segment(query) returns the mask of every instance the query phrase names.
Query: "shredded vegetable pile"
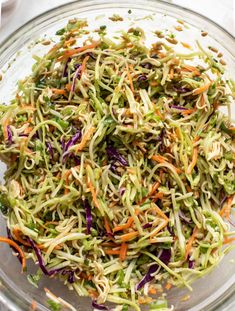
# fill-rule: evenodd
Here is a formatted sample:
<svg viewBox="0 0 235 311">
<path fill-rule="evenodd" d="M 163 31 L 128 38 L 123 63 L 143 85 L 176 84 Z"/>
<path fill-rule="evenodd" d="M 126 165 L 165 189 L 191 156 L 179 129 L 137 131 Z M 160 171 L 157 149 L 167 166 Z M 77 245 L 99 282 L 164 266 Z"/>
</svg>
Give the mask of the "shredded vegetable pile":
<svg viewBox="0 0 235 311">
<path fill-rule="evenodd" d="M 133 28 L 120 34 L 118 44 L 107 37 L 104 26 L 99 33 L 99 40 L 87 39 L 82 46 L 76 46 L 76 39 L 84 32 L 86 21 L 74 20 L 56 34 L 61 38 L 43 57 L 35 57 L 35 63 L 29 76 L 19 82 L 16 95 L 12 102 L 0 105 L 0 157 L 8 166 L 5 176 L 5 184 L 1 186 L 1 208 L 7 220 L 8 238 L 1 237 L 0 241 L 10 244 L 18 253 L 25 270 L 27 259 L 33 259 L 39 268 L 37 274 L 28 276 L 29 280 L 36 285 L 42 274 L 60 279 L 81 296 L 91 296 L 94 309 L 107 310 L 106 302 L 117 304 L 118 310 L 141 309 L 141 304 L 148 304 L 151 310 L 167 310 L 163 292 L 173 287 L 185 286 L 189 288 L 193 280 L 209 272 L 218 264 L 230 247 L 234 234 L 230 227 L 235 189 L 234 146 L 235 129 L 230 118 L 218 110 L 223 106 L 230 108 L 235 90 L 233 82 L 224 78 L 224 67 L 198 44 L 198 49 L 188 54 L 176 53 L 169 42 L 158 41 L 150 47 L 146 47 L 143 29 Z"/>
</svg>

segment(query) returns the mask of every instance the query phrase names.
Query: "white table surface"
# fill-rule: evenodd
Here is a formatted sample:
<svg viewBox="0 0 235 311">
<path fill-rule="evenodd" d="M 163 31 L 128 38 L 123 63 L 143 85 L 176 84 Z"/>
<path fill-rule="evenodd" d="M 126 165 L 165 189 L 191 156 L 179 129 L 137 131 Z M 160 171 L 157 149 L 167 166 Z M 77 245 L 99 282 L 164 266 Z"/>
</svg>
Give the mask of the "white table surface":
<svg viewBox="0 0 235 311">
<path fill-rule="evenodd" d="M 9 10 L 2 10 L 2 18 L 0 32 L 0 42 L 2 41 L 11 33 L 26 22 L 37 15 L 59 5 L 73 1 L 71 0 L 18 0 L 18 4 L 16 7 Z M 215 21 L 226 29 L 235 36 L 235 0 L 178 0 L 169 0 L 168 2 L 176 3 L 184 7 L 189 8 L 202 14 L 206 16 Z"/>
</svg>

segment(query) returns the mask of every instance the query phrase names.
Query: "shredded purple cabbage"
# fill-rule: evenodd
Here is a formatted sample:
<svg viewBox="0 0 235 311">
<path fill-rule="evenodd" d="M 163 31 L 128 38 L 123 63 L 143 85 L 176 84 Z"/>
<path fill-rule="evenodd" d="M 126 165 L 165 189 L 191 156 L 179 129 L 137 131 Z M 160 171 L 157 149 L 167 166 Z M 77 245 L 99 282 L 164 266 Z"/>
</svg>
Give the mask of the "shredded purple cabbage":
<svg viewBox="0 0 235 311">
<path fill-rule="evenodd" d="M 159 259 L 166 265 L 168 265 L 170 261 L 171 257 L 171 250 L 169 249 L 163 249 L 161 255 L 160 254 Z"/>
<path fill-rule="evenodd" d="M 75 91 L 75 87 L 77 78 L 80 78 L 81 70 L 81 64 L 77 64 L 77 68 L 74 74 L 73 80 L 71 88 L 71 92 L 74 92 Z"/>
<path fill-rule="evenodd" d="M 195 262 L 192 260 L 188 260 L 188 267 L 189 269 L 193 269 L 194 267 Z"/>
<path fill-rule="evenodd" d="M 12 135 L 12 132 L 9 125 L 7 127 L 8 143 L 11 144 L 13 143 Z"/>
<path fill-rule="evenodd" d="M 186 93 L 192 91 L 188 88 L 184 87 L 178 87 L 174 86 L 173 89 L 178 92 L 181 93 Z"/>
<path fill-rule="evenodd" d="M 129 165 L 127 160 L 119 153 L 117 149 L 111 146 L 108 146 L 107 148 L 107 152 L 108 158 L 114 160 L 114 161 L 118 161 L 122 166 L 127 166 Z"/>
<path fill-rule="evenodd" d="M 151 275 L 156 272 L 159 266 L 158 264 L 154 264 L 150 266 L 148 271 L 144 277 L 137 285 L 136 289 L 138 290 L 142 288 L 145 284 L 153 280 L 155 278 Z M 159 258 L 164 264 L 168 265 L 170 261 L 171 255 L 171 250 L 169 249 L 163 249 L 161 254 L 159 257 Z"/>
<path fill-rule="evenodd" d="M 47 148 L 49 152 L 51 160 L 52 159 L 53 161 L 54 156 L 54 152 L 52 146 L 50 142 L 46 142 Z"/>
<path fill-rule="evenodd" d="M 45 265 L 43 259 L 40 249 L 39 249 L 31 238 L 28 238 L 28 240 L 35 253 L 38 260 L 38 262 L 39 266 L 44 274 L 48 276 L 52 276 L 56 274 L 61 273 L 61 275 L 68 275 L 68 282 L 71 283 L 75 282 L 75 278 L 74 271 L 72 270 L 67 270 L 63 268 L 57 269 L 48 270 Z"/>
<path fill-rule="evenodd" d="M 147 223 L 143 225 L 142 228 L 145 229 L 153 227 L 152 226 L 152 224 L 151 223 Z"/>
<path fill-rule="evenodd" d="M 80 130 L 78 130 L 74 136 L 65 144 L 64 140 L 61 141 L 63 152 L 62 159 L 63 163 L 65 162 L 67 158 L 73 155 L 74 154 L 70 153 L 69 148 L 76 144 L 80 139 L 81 141 L 82 134 Z"/>
<path fill-rule="evenodd" d="M 91 233 L 92 223 L 92 217 L 91 208 L 87 200 L 85 200 L 84 203 L 85 210 L 86 212 L 86 216 L 87 234 L 90 234 Z"/>
<path fill-rule="evenodd" d="M 87 52 L 87 56 L 88 55 L 94 60 L 96 60 L 96 58 L 94 54 L 95 53 L 89 52 Z"/>
<path fill-rule="evenodd" d="M 121 187 L 119 190 L 119 194 L 122 196 L 123 196 L 126 190 L 126 188 L 125 187 Z"/>
<path fill-rule="evenodd" d="M 185 110 L 189 109 L 181 106 L 173 105 L 172 104 L 171 108 L 179 110 L 183 110 L 181 111 Z"/>
<path fill-rule="evenodd" d="M 144 277 L 137 285 L 136 289 L 139 290 L 147 283 L 153 280 L 154 277 L 151 275 L 156 272 L 159 266 L 157 265 L 159 264 L 154 264 L 150 266 L 148 271 Z"/>
<path fill-rule="evenodd" d="M 93 299 L 92 303 L 92 307 L 98 310 L 107 310 L 107 311 L 110 309 L 104 305 L 99 304 L 95 301 Z"/>
<path fill-rule="evenodd" d="M 143 64 L 140 65 L 144 68 L 149 69 L 153 68 L 152 67 L 152 64 L 147 62 Z"/>
<path fill-rule="evenodd" d="M 73 58 L 69 57 L 66 62 L 65 65 L 63 72 L 62 77 L 67 77 L 68 75 L 68 65 L 71 61 L 72 59 Z"/>
<path fill-rule="evenodd" d="M 227 198 L 226 194 L 221 201 L 220 206 L 220 208 L 222 208 L 227 199 Z"/>
<path fill-rule="evenodd" d="M 68 275 L 68 282 L 72 284 L 73 283 L 75 282 L 75 272 L 72 270 L 63 270 L 61 274 L 64 275 Z"/>
<path fill-rule="evenodd" d="M 141 74 L 141 75 L 138 76 L 137 81 L 138 84 L 140 88 L 147 88 L 149 84 L 148 81 L 148 79 L 146 75 Z"/>
</svg>

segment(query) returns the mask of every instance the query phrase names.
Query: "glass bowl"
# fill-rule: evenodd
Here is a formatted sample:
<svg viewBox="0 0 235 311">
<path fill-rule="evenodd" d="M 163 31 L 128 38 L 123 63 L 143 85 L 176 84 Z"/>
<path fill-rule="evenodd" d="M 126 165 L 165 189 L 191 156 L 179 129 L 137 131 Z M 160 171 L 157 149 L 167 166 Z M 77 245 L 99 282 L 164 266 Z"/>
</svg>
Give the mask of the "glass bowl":
<svg viewBox="0 0 235 311">
<path fill-rule="evenodd" d="M 223 53 L 227 65 L 226 76 L 235 78 L 235 46 L 233 36 L 212 21 L 196 13 L 181 7 L 160 1 L 128 0 L 122 0 L 116 1 L 112 0 L 96 1 L 76 1 L 62 6 L 47 12 L 32 20 L 12 34 L 0 47 L 0 72 L 3 78 L 0 84 L 0 102 L 9 102 L 13 95 L 16 88 L 16 81 L 28 74 L 33 63 L 32 54 L 43 55 L 50 47 L 36 42 L 40 38 L 55 38 L 55 32 L 64 26 L 68 20 L 74 17 L 88 18 L 90 29 L 94 30 L 105 24 L 111 33 L 123 29 L 127 29 L 134 25 L 143 28 L 147 35 L 147 44 L 159 40 L 152 32 L 158 30 L 173 30 L 177 23 L 177 19 L 184 20 L 186 24 L 185 31 L 177 33 L 177 39 L 182 42 L 186 42 L 195 47 L 195 40 L 199 40 L 203 47 L 213 46 Z M 1 244 L 0 249 L 0 302 L 3 306 L 3 310 L 8 309 L 18 311 L 29 310 L 32 301 L 36 301 L 37 310 L 48 310 L 46 302 L 47 298 L 43 289 L 45 287 L 49 288 L 52 292 L 66 300 L 79 310 L 92 310 L 90 299 L 78 297 L 74 292 L 69 290 L 61 283 L 56 280 L 44 278 L 40 281 L 39 288 L 33 287 L 27 280 L 26 274 L 20 274 L 20 265 L 9 247 Z M 176 310 L 189 310 L 193 311 L 204 310 L 235 310 L 235 265 L 232 260 L 235 256 L 235 249 L 226 256 L 215 270 L 204 278 L 198 280 L 193 283 L 193 292 L 189 293 L 186 289 L 173 289 L 167 292 L 170 304 L 174 305 Z M 108 19 L 114 13 L 124 17 L 124 21 L 115 23 Z M 0 234 L 5 235 L 5 220 L 0 215 Z M 2 180 L 5 167 L 1 162 L 0 171 L 0 177 Z M 29 262 L 28 273 L 35 270 L 35 265 Z M 188 53 L 182 45 L 178 44 L 175 48 Z M 201 36 L 201 30 L 209 33 L 205 38 Z M 191 295 L 189 300 L 182 299 L 186 295 Z"/>
</svg>

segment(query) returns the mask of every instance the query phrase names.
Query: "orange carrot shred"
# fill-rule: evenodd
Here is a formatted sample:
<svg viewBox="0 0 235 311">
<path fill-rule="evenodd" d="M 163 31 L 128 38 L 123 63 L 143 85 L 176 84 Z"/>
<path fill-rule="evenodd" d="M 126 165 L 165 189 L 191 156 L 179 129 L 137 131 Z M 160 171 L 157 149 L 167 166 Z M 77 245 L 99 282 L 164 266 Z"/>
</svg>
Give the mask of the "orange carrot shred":
<svg viewBox="0 0 235 311">
<path fill-rule="evenodd" d="M 109 255 L 120 255 L 120 250 L 108 249 L 103 251 L 105 252 L 105 253 Z"/>
<path fill-rule="evenodd" d="M 160 163 L 168 163 L 176 173 L 181 173 L 181 170 L 175 167 L 175 166 L 168 162 L 168 161 L 165 157 L 158 155 L 154 155 L 150 158 L 153 160 Z"/>
<path fill-rule="evenodd" d="M 193 95 L 198 95 L 208 90 L 211 84 L 211 82 L 208 83 L 201 87 L 197 88 L 193 90 Z"/>
<path fill-rule="evenodd" d="M 168 290 L 172 288 L 172 284 L 171 283 L 167 283 L 165 286 L 166 289 Z"/>
<path fill-rule="evenodd" d="M 22 260 L 22 272 L 25 271 L 26 267 L 26 258 L 24 253 L 21 248 L 20 248 L 18 244 L 17 244 L 13 241 L 10 239 L 4 237 L 0 237 L 0 242 L 2 242 L 8 244 L 16 249 L 18 253 L 19 253 Z"/>
<path fill-rule="evenodd" d="M 128 246 L 126 243 L 122 243 L 121 245 L 119 257 L 121 261 L 124 261 L 126 259 Z"/>
<path fill-rule="evenodd" d="M 99 44 L 99 42 L 95 42 L 89 45 L 86 45 L 82 47 L 74 49 L 69 50 L 64 52 L 64 54 L 57 59 L 57 61 L 61 61 L 70 57 L 74 55 L 75 54 L 77 54 L 86 50 L 94 48 Z"/>
<path fill-rule="evenodd" d="M 53 93 L 62 95 L 66 94 L 66 91 L 63 89 L 59 89 L 53 88 L 51 89 Z"/>
<path fill-rule="evenodd" d="M 77 151 L 82 151 L 86 145 L 86 144 L 90 139 L 92 135 L 95 130 L 94 126 L 93 128 L 92 126 L 84 135 L 81 141 L 78 145 L 76 151 L 79 152 Z"/>
<path fill-rule="evenodd" d="M 130 86 L 131 91 L 134 93 L 134 88 L 132 78 L 130 73 L 128 64 L 126 64 L 127 74 L 129 80 Z"/>
<path fill-rule="evenodd" d="M 187 246 L 186 244 L 185 256 L 185 260 L 187 260 L 192 247 L 194 241 L 198 232 L 198 228 L 196 226 L 193 231 L 193 233 L 189 240 L 188 241 Z"/>
<path fill-rule="evenodd" d="M 106 232 L 110 234 L 111 232 L 112 234 L 112 231 L 109 224 L 107 217 L 104 217 L 104 223 L 106 231 Z"/>
<path fill-rule="evenodd" d="M 99 209 L 99 201 L 98 203 L 96 192 L 93 185 L 90 181 L 87 182 L 88 186 L 90 189 L 92 195 L 93 201 L 95 206 Z"/>
<path fill-rule="evenodd" d="M 235 237 L 229 238 L 225 237 L 223 243 L 224 244 L 229 244 L 235 241 Z"/>
<path fill-rule="evenodd" d="M 81 70 L 80 78 L 81 77 L 82 77 L 83 74 L 86 68 L 86 65 L 89 58 L 89 55 L 87 55 L 84 59 L 82 63 Z"/>
<path fill-rule="evenodd" d="M 226 219 L 229 220 L 231 212 L 232 204 L 233 200 L 233 196 L 230 196 L 227 200 L 227 201 L 224 205 L 222 209 L 221 209 L 219 213 L 222 218 L 225 214 Z"/>
<path fill-rule="evenodd" d="M 131 240 L 139 235 L 138 231 L 132 231 L 132 232 L 119 236 L 120 239 L 124 242 Z"/>
<path fill-rule="evenodd" d="M 198 153 L 198 147 L 194 147 L 193 150 L 192 162 L 190 164 L 187 169 L 187 174 L 191 174 L 193 169 L 197 163 Z"/>
</svg>

